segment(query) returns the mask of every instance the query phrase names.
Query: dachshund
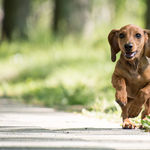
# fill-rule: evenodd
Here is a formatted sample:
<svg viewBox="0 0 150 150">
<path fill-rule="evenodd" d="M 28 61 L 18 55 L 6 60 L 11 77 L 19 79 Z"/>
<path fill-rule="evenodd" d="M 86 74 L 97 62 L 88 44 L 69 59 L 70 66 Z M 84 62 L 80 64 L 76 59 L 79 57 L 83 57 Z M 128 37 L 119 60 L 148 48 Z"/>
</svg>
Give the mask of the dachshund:
<svg viewBox="0 0 150 150">
<path fill-rule="evenodd" d="M 122 111 L 122 115 L 123 123 L 122 128 L 127 129 L 132 129 L 136 128 L 136 125 L 132 123 L 131 118 L 137 117 L 139 115 L 143 108 L 144 105 L 145 107 L 141 115 L 141 119 L 146 119 L 146 116 L 150 114 L 150 58 L 149 60 L 150 54 L 150 30 L 144 29 L 141 28 L 135 25 L 130 24 L 125 26 L 124 26 L 120 29 L 114 29 L 109 33 L 108 38 L 111 50 L 111 59 L 114 63 L 116 60 L 116 55 L 120 50 L 121 52 L 120 57 L 117 62 L 112 76 L 112 84 L 116 91 L 115 96 L 116 101 L 120 106 Z"/>
</svg>

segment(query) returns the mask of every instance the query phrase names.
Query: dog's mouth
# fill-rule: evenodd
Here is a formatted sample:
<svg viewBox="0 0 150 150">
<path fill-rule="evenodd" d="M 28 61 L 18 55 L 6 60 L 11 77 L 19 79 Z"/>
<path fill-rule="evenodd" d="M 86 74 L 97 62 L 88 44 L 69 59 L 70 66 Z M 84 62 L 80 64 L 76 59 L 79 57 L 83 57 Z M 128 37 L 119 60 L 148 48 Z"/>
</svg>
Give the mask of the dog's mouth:
<svg viewBox="0 0 150 150">
<path fill-rule="evenodd" d="M 124 55 L 126 58 L 130 59 L 134 57 L 135 57 L 135 56 L 137 52 L 137 51 L 133 52 L 125 52 Z"/>
</svg>

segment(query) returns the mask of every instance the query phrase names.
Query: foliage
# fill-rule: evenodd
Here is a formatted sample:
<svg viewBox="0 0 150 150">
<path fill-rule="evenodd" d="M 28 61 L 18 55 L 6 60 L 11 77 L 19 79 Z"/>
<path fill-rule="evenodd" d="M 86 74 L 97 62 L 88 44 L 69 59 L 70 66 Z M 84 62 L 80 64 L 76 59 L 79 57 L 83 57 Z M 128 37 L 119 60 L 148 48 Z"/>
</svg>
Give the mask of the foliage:
<svg viewBox="0 0 150 150">
<path fill-rule="evenodd" d="M 145 129 L 145 131 L 150 132 L 150 123 L 149 119 L 150 121 L 150 116 L 145 116 L 148 118 L 145 120 L 141 120 L 142 125 Z"/>
<path fill-rule="evenodd" d="M 29 103 L 36 104 L 44 105 L 48 107 L 54 107 L 60 105 L 62 108 L 69 105 L 80 105 L 89 109 L 99 111 L 109 112 L 116 111 L 114 103 L 114 90 L 111 84 L 111 75 L 113 71 L 114 65 L 110 60 L 110 52 L 105 50 L 110 48 L 108 44 L 100 48 L 96 45 L 87 41 L 82 39 L 78 41 L 70 36 L 63 39 L 62 38 L 58 39 L 51 36 L 46 36 L 48 37 L 47 42 L 39 41 L 39 39 L 31 41 L 14 41 L 10 43 L 6 41 L 1 43 L 0 60 L 0 66 L 1 70 L 0 79 L 1 83 L 0 88 L 0 93 L 1 97 L 6 97 L 17 98 L 18 100 L 22 100 Z M 103 101 L 108 101 L 109 105 L 104 105 Z"/>
</svg>

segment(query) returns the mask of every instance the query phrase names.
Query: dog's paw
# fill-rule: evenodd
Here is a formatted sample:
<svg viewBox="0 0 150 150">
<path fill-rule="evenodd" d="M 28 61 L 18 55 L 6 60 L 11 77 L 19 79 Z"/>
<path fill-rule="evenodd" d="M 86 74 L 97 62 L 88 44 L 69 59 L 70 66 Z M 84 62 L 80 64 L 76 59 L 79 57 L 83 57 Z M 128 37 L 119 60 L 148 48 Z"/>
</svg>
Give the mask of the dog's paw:
<svg viewBox="0 0 150 150">
<path fill-rule="evenodd" d="M 139 115 L 143 108 L 143 105 L 140 105 L 140 106 L 136 104 L 133 102 L 130 107 L 128 113 L 128 117 L 131 118 L 137 117 Z"/>
<path fill-rule="evenodd" d="M 139 129 L 146 129 L 146 127 L 144 127 L 141 123 L 139 126 Z"/>
<path fill-rule="evenodd" d="M 127 93 L 123 91 L 116 91 L 116 102 L 122 107 L 124 107 L 127 103 Z"/>
<path fill-rule="evenodd" d="M 124 120 L 123 123 L 122 128 L 125 129 L 135 129 L 136 127 L 137 126 L 133 124 L 129 118 L 128 118 Z"/>
<path fill-rule="evenodd" d="M 124 102 L 119 99 L 115 101 L 122 107 L 124 107 L 127 103 L 127 101 Z"/>
</svg>

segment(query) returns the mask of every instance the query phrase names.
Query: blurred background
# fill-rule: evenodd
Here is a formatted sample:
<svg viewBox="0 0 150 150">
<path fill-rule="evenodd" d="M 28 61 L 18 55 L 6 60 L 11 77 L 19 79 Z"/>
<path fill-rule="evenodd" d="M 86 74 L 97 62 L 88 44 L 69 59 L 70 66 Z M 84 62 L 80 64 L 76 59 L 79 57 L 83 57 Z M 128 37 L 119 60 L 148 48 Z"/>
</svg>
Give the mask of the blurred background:
<svg viewBox="0 0 150 150">
<path fill-rule="evenodd" d="M 135 24 L 143 28 L 150 29 L 150 0 L 64 0 L 0 0 L 0 35 L 1 39 L 0 48 L 0 98 L 6 98 L 13 99 L 35 105 L 45 106 L 68 111 L 78 111 L 87 114 L 92 114 L 102 118 L 107 114 L 116 114 L 120 109 L 115 102 L 115 91 L 112 87 L 111 82 L 111 77 L 114 69 L 115 63 L 111 62 L 110 55 L 110 48 L 107 39 L 108 34 L 112 29 L 121 27 L 128 24 Z"/>
</svg>

